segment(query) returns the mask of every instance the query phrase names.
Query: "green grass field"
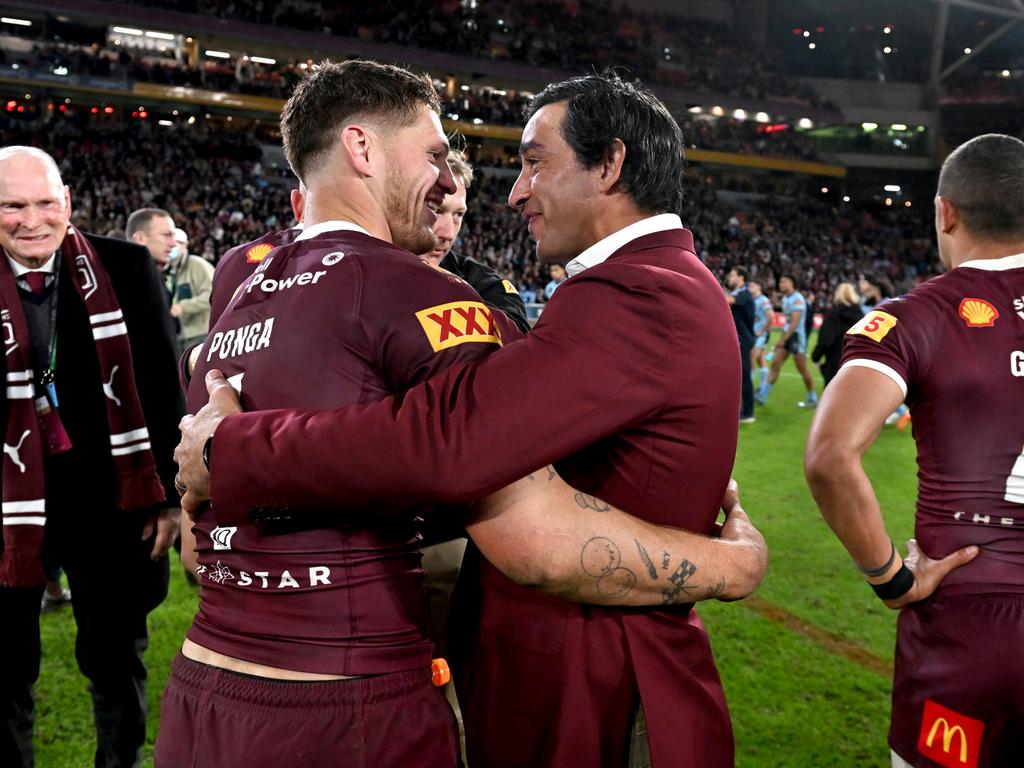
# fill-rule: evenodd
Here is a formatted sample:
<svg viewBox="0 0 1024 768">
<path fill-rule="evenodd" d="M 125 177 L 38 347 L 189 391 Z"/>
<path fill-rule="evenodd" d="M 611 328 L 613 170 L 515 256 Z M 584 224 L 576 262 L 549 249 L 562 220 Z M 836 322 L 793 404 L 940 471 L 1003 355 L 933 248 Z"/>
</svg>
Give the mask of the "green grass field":
<svg viewBox="0 0 1024 768">
<path fill-rule="evenodd" d="M 754 601 L 733 604 L 705 603 L 700 609 L 712 638 L 735 724 L 738 767 L 879 768 L 890 765 L 886 737 L 896 614 L 886 609 L 859 577 L 842 548 L 821 519 L 802 479 L 802 450 L 812 414 L 794 406 L 802 397 L 799 377 L 789 362 L 767 406 L 758 408 L 756 424 L 742 426 L 736 471 L 746 508 L 765 535 L 772 553 L 769 572 Z M 44 660 L 37 696 L 37 765 L 41 768 L 77 768 L 92 765 L 93 738 L 90 699 L 74 661 L 74 623 L 69 609 L 42 617 Z M 911 535 L 916 484 L 913 441 L 909 434 L 886 428 L 868 457 L 868 471 L 876 484 L 891 533 L 898 543 Z M 151 645 L 148 654 L 151 740 L 159 726 L 159 703 L 170 665 L 194 611 L 197 597 L 174 562 L 170 597 L 150 618 Z M 111 599 L 116 600 L 116 580 L 111 580 Z M 151 742 L 144 762 L 151 765 Z"/>
</svg>

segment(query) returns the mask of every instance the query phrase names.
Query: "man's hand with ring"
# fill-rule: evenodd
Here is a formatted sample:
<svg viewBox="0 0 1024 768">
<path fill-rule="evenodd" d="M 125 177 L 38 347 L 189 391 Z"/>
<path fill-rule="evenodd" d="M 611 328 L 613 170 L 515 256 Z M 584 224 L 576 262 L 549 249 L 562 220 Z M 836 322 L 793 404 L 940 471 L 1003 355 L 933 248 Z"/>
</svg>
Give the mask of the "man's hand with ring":
<svg viewBox="0 0 1024 768">
<path fill-rule="evenodd" d="M 185 489 L 182 499 L 182 509 L 193 519 L 200 507 L 210 496 L 210 483 L 209 472 L 204 459 L 204 450 L 207 440 L 211 438 L 224 417 L 242 411 L 238 396 L 219 370 L 210 370 L 206 376 L 206 383 L 209 394 L 209 401 L 197 414 L 185 416 L 179 424 L 181 439 L 174 453 L 174 458 L 180 468 L 175 487 L 180 483 Z"/>
</svg>

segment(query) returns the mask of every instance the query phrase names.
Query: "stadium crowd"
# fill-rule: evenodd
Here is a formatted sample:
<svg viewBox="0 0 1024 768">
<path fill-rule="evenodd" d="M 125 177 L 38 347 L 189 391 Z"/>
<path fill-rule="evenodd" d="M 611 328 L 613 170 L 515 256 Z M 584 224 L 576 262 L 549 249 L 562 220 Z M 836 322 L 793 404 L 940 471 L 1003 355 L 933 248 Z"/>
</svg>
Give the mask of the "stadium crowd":
<svg viewBox="0 0 1024 768">
<path fill-rule="evenodd" d="M 290 224 L 289 193 L 291 174 L 264 166 L 256 137 L 250 132 L 206 124 L 162 126 L 152 121 L 83 114 L 37 118 L 8 113 L 0 126 L 2 144 L 27 144 L 47 147 L 53 153 L 75 192 L 75 221 L 86 230 L 100 233 L 124 229 L 127 214 L 140 207 L 153 206 L 168 210 L 189 237 L 193 252 L 215 263 L 228 248 Z M 875 210 L 848 204 L 840 213 L 826 202 L 805 195 L 761 196 L 755 204 L 731 201 L 697 171 L 691 169 L 683 220 L 695 235 L 699 255 L 721 280 L 732 265 L 742 265 L 772 293 L 779 273 L 792 272 L 807 289 L 826 300 L 837 283 L 852 280 L 865 273 L 882 273 L 902 292 L 933 272 L 936 263 L 927 216 L 918 209 Z M 455 249 L 494 267 L 514 282 L 527 302 L 545 302 L 543 287 L 551 280 L 547 270 L 539 265 L 531 240 L 518 215 L 506 204 L 511 178 L 482 166 L 470 197 L 466 221 Z M 181 173 L 159 173 L 158 168 L 188 169 Z"/>
<path fill-rule="evenodd" d="M 913 209 L 878 210 L 846 204 L 841 212 L 829 204 L 807 196 L 776 198 L 767 195 L 752 206 L 729 201 L 729 196 L 721 195 L 698 174 L 692 173 L 687 189 L 687 203 L 681 219 L 694 234 L 698 255 L 721 281 L 732 266 L 744 266 L 772 297 L 777 291 L 777 278 L 783 273 L 792 273 L 803 288 L 818 297 L 818 310 L 828 307 L 834 287 L 845 280 L 856 283 L 860 274 L 884 275 L 900 294 L 935 272 L 937 265 L 928 215 Z M 537 262 L 532 243 L 517 214 L 505 204 L 510 179 L 484 174 L 475 186 L 457 249 L 511 276 L 528 302 L 543 302 L 549 273 Z"/>
<path fill-rule="evenodd" d="M 8 115 L 0 126 L 1 144 L 43 146 L 55 157 L 74 192 L 74 222 L 86 230 L 102 234 L 112 230 L 124 230 L 129 212 L 151 206 L 167 209 L 188 234 L 194 252 L 214 262 L 227 248 L 289 223 L 288 179 L 261 164 L 259 146 L 247 132 L 222 131 L 200 124 L 172 129 L 144 120 L 125 121 L 106 117 L 84 116 L 38 120 Z"/>
<path fill-rule="evenodd" d="M 168 54 L 163 55 L 118 49 L 58 42 L 34 44 L 30 51 L 5 50 L 0 37 L 0 61 L 23 72 L 65 73 L 122 82 L 141 82 L 286 99 L 309 66 L 309 61 L 290 60 L 271 65 L 253 63 L 247 58 L 233 63 L 218 59 L 208 59 L 191 67 Z M 766 125 L 758 120 L 707 116 L 696 117 L 681 109 L 673 111 L 682 128 L 688 146 L 702 149 L 808 160 L 819 159 L 814 140 L 786 126 L 784 130 L 765 131 Z M 477 85 L 462 85 L 447 102 L 445 114 L 449 119 L 495 125 L 522 126 L 524 109 L 532 94 Z M 435 79 L 435 86 L 444 98 L 445 83 Z"/>
<path fill-rule="evenodd" d="M 274 3 L 260 0 L 190 0 L 176 4 L 178 10 L 217 17 L 324 32 L 376 42 L 416 46 L 434 50 L 457 51 L 465 55 L 520 62 L 541 67 L 575 71 L 582 60 L 597 66 L 622 65 L 646 80 L 702 92 L 759 98 L 787 99 L 797 103 L 826 106 L 813 89 L 782 76 L 777 58 L 768 50 L 755 48 L 722 25 L 672 13 L 649 13 L 594 0 L 576 3 L 548 0 L 470 4 L 424 0 L 362 4 L 324 4 L 316 0 Z M 163 5 L 155 0 L 132 0 L 136 5 Z"/>
</svg>

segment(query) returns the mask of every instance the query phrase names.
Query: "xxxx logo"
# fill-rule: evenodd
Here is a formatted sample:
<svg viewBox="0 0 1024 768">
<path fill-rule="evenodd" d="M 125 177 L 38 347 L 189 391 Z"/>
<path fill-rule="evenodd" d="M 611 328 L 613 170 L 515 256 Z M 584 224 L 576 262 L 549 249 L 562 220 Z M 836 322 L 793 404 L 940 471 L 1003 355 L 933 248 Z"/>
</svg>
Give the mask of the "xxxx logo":
<svg viewBox="0 0 1024 768">
<path fill-rule="evenodd" d="M 479 302 L 452 302 L 419 311 L 416 315 L 434 351 L 436 352 L 468 342 L 502 344 L 501 339 L 491 310 Z"/>
</svg>

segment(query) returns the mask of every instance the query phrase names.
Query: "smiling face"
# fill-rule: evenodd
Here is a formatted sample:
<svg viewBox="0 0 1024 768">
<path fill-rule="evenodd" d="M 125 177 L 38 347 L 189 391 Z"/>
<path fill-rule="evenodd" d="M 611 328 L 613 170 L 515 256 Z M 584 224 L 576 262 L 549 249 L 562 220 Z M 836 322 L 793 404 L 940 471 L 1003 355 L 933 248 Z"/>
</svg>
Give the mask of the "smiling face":
<svg viewBox="0 0 1024 768">
<path fill-rule="evenodd" d="M 427 253 L 422 254 L 424 258 L 436 267 L 452 248 L 459 234 L 467 208 L 467 190 L 462 180 L 456 179 L 456 192 L 446 196 L 441 206 L 437 212 L 437 217 L 433 230 L 436 240 L 436 246 Z"/>
<path fill-rule="evenodd" d="M 589 171 L 582 166 L 573 150 L 564 139 L 562 130 L 567 108 L 566 102 L 547 104 L 535 113 L 524 129 L 520 151 L 522 169 L 509 195 L 509 204 L 521 212 L 536 243 L 538 257 L 545 262 L 557 261 L 568 262 L 599 240 L 594 223 L 598 218 L 597 204 L 600 198 L 596 181 L 600 174 L 600 168 Z"/>
<path fill-rule="evenodd" d="M 419 109 L 414 123 L 382 133 L 381 140 L 387 160 L 385 179 L 384 212 L 395 244 L 417 254 L 433 250 L 437 240 L 433 230 L 438 217 L 436 213 L 442 206 L 445 196 L 456 193 L 456 185 L 447 161 L 449 146 L 436 113 L 425 105 Z"/>
<path fill-rule="evenodd" d="M 54 169 L 42 160 L 29 154 L 18 153 L 0 161 L 0 243 L 8 255 L 23 266 L 35 268 L 40 266 L 60 247 L 68 228 L 70 212 L 70 192 Z"/>
</svg>

